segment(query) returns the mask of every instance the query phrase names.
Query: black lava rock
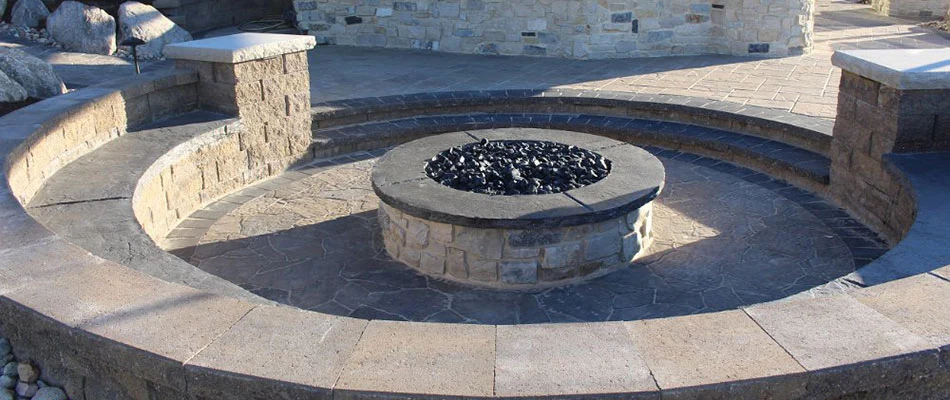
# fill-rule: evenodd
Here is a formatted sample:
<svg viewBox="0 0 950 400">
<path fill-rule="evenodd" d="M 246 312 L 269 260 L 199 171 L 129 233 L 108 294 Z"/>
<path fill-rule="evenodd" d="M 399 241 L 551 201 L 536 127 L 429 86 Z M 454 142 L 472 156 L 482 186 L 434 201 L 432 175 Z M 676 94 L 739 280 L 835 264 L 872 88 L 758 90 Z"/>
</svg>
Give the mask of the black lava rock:
<svg viewBox="0 0 950 400">
<path fill-rule="evenodd" d="M 544 141 L 519 141 L 515 140 L 493 141 L 484 139 L 480 142 L 449 149 L 440 153 L 427 162 L 425 169 L 428 176 L 439 183 L 459 190 L 492 195 L 520 195 L 561 193 L 598 182 L 609 174 L 611 165 L 609 160 L 591 151 L 574 146 Z"/>
</svg>

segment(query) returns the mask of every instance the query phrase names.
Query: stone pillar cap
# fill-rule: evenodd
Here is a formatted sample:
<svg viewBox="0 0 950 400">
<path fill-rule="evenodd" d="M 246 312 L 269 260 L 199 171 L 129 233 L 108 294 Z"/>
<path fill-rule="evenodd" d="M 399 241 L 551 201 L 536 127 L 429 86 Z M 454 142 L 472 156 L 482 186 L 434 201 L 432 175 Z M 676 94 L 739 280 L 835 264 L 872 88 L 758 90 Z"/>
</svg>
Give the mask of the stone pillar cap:
<svg viewBox="0 0 950 400">
<path fill-rule="evenodd" d="M 164 55 L 169 58 L 187 60 L 224 63 L 237 63 L 258 60 L 312 49 L 316 44 L 315 37 L 306 35 L 270 34 L 264 33 L 242 33 L 231 35 L 180 43 L 169 45 L 164 48 Z"/>
<path fill-rule="evenodd" d="M 850 72 L 900 90 L 950 89 L 950 48 L 938 49 L 893 49 L 871 50 L 854 50 L 836 51 L 832 58 L 832 64 Z"/>
</svg>

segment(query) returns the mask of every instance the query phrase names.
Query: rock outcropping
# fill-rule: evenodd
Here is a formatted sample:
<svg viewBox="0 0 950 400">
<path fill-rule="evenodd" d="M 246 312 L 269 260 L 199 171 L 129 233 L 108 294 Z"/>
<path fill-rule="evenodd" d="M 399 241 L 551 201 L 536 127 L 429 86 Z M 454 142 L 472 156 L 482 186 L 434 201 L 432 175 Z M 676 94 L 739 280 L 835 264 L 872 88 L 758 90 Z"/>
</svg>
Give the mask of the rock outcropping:
<svg viewBox="0 0 950 400">
<path fill-rule="evenodd" d="M 49 64 L 23 51 L 13 48 L 0 47 L 0 70 L 8 77 L 25 89 L 27 97 L 35 99 L 43 99 L 66 93 L 66 88 L 62 80 L 53 70 Z"/>
<path fill-rule="evenodd" d="M 17 0 L 14 4 L 11 13 L 11 24 L 19 26 L 33 28 L 37 28 L 41 26 L 51 14 L 45 4 L 40 0 Z"/>
<path fill-rule="evenodd" d="M 160 13 L 156 8 L 136 1 L 130 1 L 122 4 L 119 9 L 118 16 L 120 31 L 120 41 L 133 37 L 146 41 L 145 45 L 138 47 L 138 52 L 141 57 L 148 58 L 157 58 L 162 56 L 164 47 L 169 44 L 184 42 L 193 40 L 191 34 Z"/>
<path fill-rule="evenodd" d="M 98 7 L 90 6 L 74 1 L 64 1 L 47 20 L 47 29 L 52 39 L 59 43 L 67 50 L 88 53 L 109 55 L 116 51 L 116 22 L 110 15 Z"/>
</svg>

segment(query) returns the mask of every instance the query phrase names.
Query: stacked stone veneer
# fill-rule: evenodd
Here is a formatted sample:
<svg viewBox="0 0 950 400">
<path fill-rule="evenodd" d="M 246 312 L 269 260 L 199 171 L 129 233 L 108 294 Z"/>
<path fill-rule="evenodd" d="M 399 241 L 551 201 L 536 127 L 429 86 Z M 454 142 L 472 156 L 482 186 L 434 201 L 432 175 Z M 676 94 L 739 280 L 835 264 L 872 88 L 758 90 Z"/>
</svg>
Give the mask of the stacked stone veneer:
<svg viewBox="0 0 950 400">
<path fill-rule="evenodd" d="M 407 1 L 377 0 L 294 0 L 300 27 L 318 38 L 319 42 L 331 44 L 422 49 L 461 53 L 549 56 L 586 59 L 693 54 L 716 54 L 784 56 L 801 54 L 812 49 L 814 0 L 617 0 L 611 1 L 579 0 L 429 0 Z"/>
<path fill-rule="evenodd" d="M 872 6 L 874 10 L 882 14 L 890 16 L 917 18 L 924 18 L 939 17 L 947 14 L 950 7 L 950 1 L 946 0 L 872 0 Z"/>
<path fill-rule="evenodd" d="M 912 189 L 887 164 L 885 154 L 950 149 L 950 90 L 901 90 L 844 70 L 840 85 L 838 112 L 832 144 L 831 186 L 836 198 L 846 207 L 894 243 L 905 235 L 915 219 L 916 201 Z"/>
<path fill-rule="evenodd" d="M 624 216 L 596 223 L 566 227 L 531 229 L 513 229 L 483 228 L 441 223 L 415 217 L 380 202 L 378 216 L 387 252 L 394 258 L 429 275 L 473 285 L 508 288 L 517 287 L 532 288 L 565 284 L 584 278 L 601 275 L 625 266 L 642 254 L 652 241 L 652 202 Z"/>
</svg>

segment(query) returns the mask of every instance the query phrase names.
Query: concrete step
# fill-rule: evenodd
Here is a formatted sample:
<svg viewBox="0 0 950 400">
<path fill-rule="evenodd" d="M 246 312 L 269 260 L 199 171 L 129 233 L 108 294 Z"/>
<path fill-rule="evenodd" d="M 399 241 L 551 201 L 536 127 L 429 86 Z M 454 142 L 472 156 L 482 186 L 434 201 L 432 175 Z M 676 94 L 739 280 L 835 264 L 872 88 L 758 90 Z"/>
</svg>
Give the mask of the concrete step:
<svg viewBox="0 0 950 400">
<path fill-rule="evenodd" d="M 313 154 L 315 158 L 325 158 L 350 152 L 372 150 L 396 145 L 429 135 L 468 130 L 516 127 L 556 129 L 601 135 L 641 146 L 652 146 L 691 153 L 726 161 L 757 170 L 817 193 L 825 193 L 829 180 L 830 159 L 821 154 L 777 141 L 715 128 L 702 127 L 688 124 L 635 118 L 580 114 L 486 114 L 423 116 L 325 128 L 314 130 Z"/>
<path fill-rule="evenodd" d="M 830 149 L 833 121 L 774 109 L 741 105 L 736 103 L 681 96 L 658 95 L 571 89 L 466 91 L 426 93 L 344 100 L 314 104 L 312 110 L 314 130 L 378 121 L 406 119 L 411 117 L 484 113 L 521 114 L 570 114 L 619 117 L 681 123 L 700 127 L 724 130 L 779 142 L 827 156 Z"/>
</svg>

